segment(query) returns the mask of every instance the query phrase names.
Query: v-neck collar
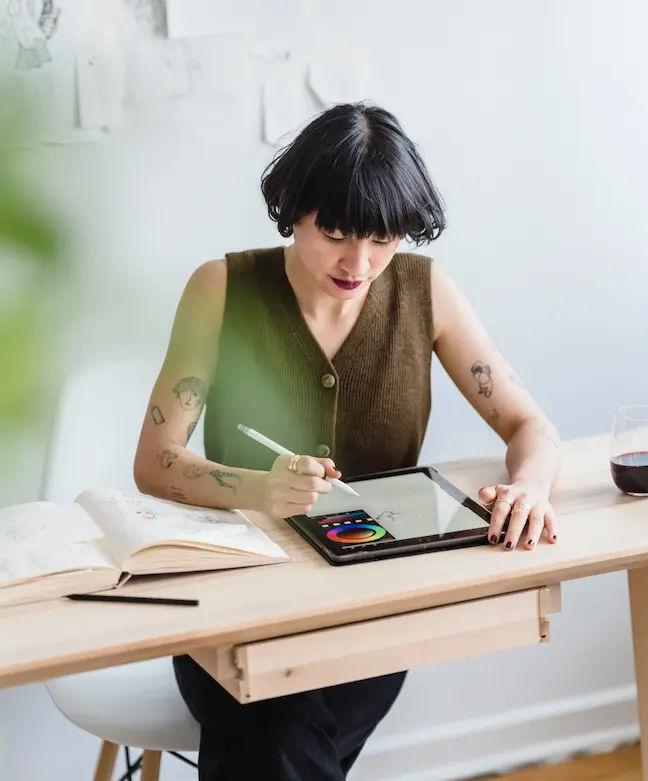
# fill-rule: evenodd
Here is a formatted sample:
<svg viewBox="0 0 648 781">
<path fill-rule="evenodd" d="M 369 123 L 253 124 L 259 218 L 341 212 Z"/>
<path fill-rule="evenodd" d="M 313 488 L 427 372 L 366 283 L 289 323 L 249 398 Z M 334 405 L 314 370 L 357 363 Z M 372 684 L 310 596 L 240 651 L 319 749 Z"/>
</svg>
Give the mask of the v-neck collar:
<svg viewBox="0 0 648 781">
<path fill-rule="evenodd" d="M 279 287 L 279 300 L 293 332 L 303 351 L 320 366 L 322 361 L 339 373 L 353 358 L 355 352 L 365 337 L 368 329 L 377 312 L 382 290 L 384 289 L 386 269 L 376 280 L 371 283 L 362 307 L 350 332 L 332 359 L 328 358 L 310 328 L 304 316 L 293 288 L 286 274 L 284 250 L 283 246 L 278 246 L 273 257 L 273 265 L 275 269 L 275 277 Z"/>
</svg>

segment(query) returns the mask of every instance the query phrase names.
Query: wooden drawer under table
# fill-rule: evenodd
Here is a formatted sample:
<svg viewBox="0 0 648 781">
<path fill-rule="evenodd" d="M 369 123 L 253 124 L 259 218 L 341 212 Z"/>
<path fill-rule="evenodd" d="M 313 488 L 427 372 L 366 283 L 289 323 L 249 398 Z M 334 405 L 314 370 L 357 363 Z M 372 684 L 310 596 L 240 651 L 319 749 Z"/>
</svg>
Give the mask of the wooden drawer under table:
<svg viewBox="0 0 648 781">
<path fill-rule="evenodd" d="M 549 641 L 548 614 L 560 611 L 560 584 L 378 618 L 270 639 L 213 649 L 195 649 L 190 655 L 240 702 L 245 703 L 433 664 L 438 662 Z"/>
</svg>

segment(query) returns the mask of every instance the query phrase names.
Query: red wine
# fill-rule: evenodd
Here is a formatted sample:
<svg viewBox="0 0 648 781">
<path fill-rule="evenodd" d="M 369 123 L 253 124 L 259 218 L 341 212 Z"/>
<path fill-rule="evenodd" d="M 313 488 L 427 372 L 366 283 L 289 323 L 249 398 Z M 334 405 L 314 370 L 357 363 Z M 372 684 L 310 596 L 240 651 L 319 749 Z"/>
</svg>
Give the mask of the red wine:
<svg viewBox="0 0 648 781">
<path fill-rule="evenodd" d="M 621 491 L 631 494 L 648 494 L 648 451 L 640 451 L 636 452 L 625 453 L 614 457 L 611 461 L 611 470 L 614 482 Z"/>
</svg>

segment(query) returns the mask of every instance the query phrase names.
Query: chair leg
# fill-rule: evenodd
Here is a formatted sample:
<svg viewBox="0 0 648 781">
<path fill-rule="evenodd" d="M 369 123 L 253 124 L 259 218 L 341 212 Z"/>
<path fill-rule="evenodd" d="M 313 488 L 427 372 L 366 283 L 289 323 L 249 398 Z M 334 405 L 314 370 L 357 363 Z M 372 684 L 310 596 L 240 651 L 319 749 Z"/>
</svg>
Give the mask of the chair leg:
<svg viewBox="0 0 648 781">
<path fill-rule="evenodd" d="M 118 749 L 118 745 L 108 741 L 103 741 L 97 763 L 94 777 L 94 781 L 112 781 Z"/>
<path fill-rule="evenodd" d="M 159 781 L 159 775 L 161 759 L 161 751 L 149 750 L 145 750 L 143 754 L 142 765 L 141 781 Z"/>
</svg>

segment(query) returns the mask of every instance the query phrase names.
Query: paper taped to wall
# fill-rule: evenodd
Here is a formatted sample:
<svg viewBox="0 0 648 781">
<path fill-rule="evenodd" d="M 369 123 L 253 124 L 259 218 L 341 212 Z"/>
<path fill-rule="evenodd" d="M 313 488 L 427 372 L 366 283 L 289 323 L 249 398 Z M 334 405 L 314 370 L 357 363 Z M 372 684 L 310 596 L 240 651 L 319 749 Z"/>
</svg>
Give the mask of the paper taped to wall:
<svg viewBox="0 0 648 781">
<path fill-rule="evenodd" d="M 103 40 L 95 45 L 86 44 L 78 47 L 76 57 L 76 78 L 79 124 L 81 128 L 108 128 L 121 123 L 124 89 L 124 76 L 122 63 L 118 55 L 118 48 Z"/>
<path fill-rule="evenodd" d="M 292 55 L 283 60 L 279 60 L 269 67 L 268 72 L 262 87 L 262 136 L 265 143 L 275 146 L 280 144 L 283 137 L 297 130 L 299 126 L 312 112 L 307 104 L 307 94 L 305 89 L 303 64 L 295 61 Z"/>
</svg>

